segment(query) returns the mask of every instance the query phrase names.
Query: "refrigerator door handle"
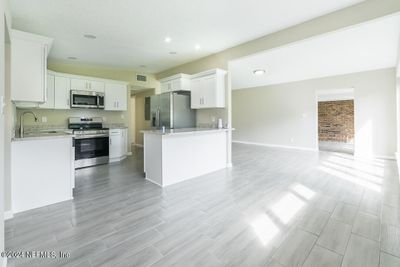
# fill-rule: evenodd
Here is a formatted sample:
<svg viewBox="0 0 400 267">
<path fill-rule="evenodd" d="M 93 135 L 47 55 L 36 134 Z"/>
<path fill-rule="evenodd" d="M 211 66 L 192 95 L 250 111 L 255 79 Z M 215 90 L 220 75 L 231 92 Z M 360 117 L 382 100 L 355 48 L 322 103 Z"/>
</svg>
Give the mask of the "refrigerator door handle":
<svg viewBox="0 0 400 267">
<path fill-rule="evenodd" d="M 157 125 L 155 126 L 160 127 L 161 127 L 161 115 L 160 108 L 157 108 L 157 116 L 156 114 L 157 118 L 157 124 L 156 122 Z"/>
</svg>

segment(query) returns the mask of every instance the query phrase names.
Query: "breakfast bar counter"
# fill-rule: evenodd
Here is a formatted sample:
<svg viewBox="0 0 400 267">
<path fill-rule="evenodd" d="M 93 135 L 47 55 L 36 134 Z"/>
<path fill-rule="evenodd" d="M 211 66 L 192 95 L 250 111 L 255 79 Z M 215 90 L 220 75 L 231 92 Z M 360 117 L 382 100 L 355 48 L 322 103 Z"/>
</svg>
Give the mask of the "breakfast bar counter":
<svg viewBox="0 0 400 267">
<path fill-rule="evenodd" d="M 227 135 L 231 129 L 193 128 L 179 129 L 155 130 L 141 131 L 144 135 L 144 168 L 146 179 L 162 187 L 170 185 L 222 169 L 227 167 L 228 140 Z"/>
</svg>

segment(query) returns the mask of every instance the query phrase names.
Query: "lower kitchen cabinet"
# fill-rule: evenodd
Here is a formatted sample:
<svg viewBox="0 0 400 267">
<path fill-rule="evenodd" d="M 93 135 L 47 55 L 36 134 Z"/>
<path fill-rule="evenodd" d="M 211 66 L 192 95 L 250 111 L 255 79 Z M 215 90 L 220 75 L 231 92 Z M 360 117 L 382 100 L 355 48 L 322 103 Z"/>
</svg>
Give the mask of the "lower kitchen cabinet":
<svg viewBox="0 0 400 267">
<path fill-rule="evenodd" d="M 72 150 L 73 143 L 71 137 L 59 137 L 55 138 L 13 141 L 11 144 L 12 153 L 11 164 L 12 212 L 16 213 L 72 199 L 72 189 L 74 186 L 73 148 Z"/>
<path fill-rule="evenodd" d="M 109 134 L 109 154 L 110 162 L 115 162 L 120 161 L 126 158 L 127 154 L 128 138 L 127 140 L 128 133 L 127 135 L 128 132 L 126 128 L 121 128 L 119 129 L 110 129 Z"/>
</svg>

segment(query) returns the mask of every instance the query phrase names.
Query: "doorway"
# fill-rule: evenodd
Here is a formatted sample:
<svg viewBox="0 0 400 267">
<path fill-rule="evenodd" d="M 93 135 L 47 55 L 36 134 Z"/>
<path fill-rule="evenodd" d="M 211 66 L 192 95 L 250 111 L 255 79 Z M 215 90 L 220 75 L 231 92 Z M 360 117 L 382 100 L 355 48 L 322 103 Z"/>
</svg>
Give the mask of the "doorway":
<svg viewBox="0 0 400 267">
<path fill-rule="evenodd" d="M 130 122 L 129 126 L 130 132 L 130 144 L 133 152 L 135 150 L 134 147 L 143 147 L 143 135 L 140 131 L 150 129 L 150 119 L 146 115 L 146 106 L 147 100 L 150 96 L 155 94 L 155 88 L 136 88 L 130 90 L 130 98 L 129 102 L 130 108 Z"/>
<path fill-rule="evenodd" d="M 354 154 L 354 138 L 355 134 L 354 119 L 354 89 L 343 89 L 341 90 L 330 90 L 318 93 L 317 103 L 318 111 L 318 144 L 319 150 L 340 152 Z"/>
</svg>

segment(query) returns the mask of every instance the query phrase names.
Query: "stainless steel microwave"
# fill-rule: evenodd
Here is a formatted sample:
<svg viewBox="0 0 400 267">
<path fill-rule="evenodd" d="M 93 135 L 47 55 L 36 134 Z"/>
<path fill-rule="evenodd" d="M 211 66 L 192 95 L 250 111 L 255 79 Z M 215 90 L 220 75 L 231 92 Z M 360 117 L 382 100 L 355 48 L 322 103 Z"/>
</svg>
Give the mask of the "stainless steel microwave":
<svg viewBox="0 0 400 267">
<path fill-rule="evenodd" d="M 71 90 L 71 108 L 83 108 L 100 109 L 104 109 L 104 93 L 89 91 L 83 91 Z"/>
</svg>

